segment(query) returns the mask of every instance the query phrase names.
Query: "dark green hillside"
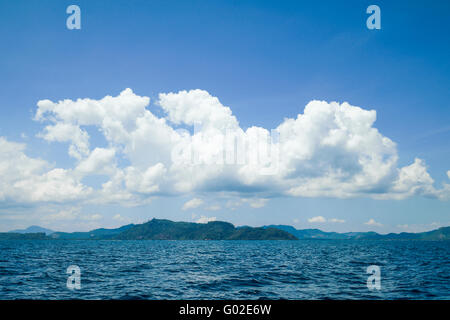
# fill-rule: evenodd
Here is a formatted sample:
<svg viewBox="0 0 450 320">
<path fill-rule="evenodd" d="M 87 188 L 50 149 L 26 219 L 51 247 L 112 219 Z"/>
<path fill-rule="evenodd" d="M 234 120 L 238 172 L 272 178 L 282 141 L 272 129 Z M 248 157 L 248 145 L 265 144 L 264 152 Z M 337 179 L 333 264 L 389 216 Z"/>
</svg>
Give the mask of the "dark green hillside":
<svg viewBox="0 0 450 320">
<path fill-rule="evenodd" d="M 298 230 L 291 226 L 283 225 L 271 225 L 264 228 L 274 228 L 285 231 L 295 236 L 299 239 L 317 239 L 340 240 L 346 239 L 351 240 L 450 240 L 450 227 L 444 227 L 427 232 L 417 233 L 399 233 L 379 234 L 375 232 L 350 232 L 346 233 L 326 232 L 316 229 L 304 229 Z"/>
<path fill-rule="evenodd" d="M 298 230 L 291 226 L 287 225 L 269 225 L 264 228 L 273 228 L 285 231 L 293 235 L 299 239 L 350 239 L 351 237 L 347 234 L 332 232 L 325 232 L 318 229 L 304 229 Z"/>
<path fill-rule="evenodd" d="M 130 224 L 114 229 L 109 229 L 101 228 L 86 232 L 75 232 L 71 233 L 61 232 L 56 232 L 52 233 L 49 237 L 53 239 L 74 240 L 87 240 L 91 239 L 94 240 L 104 240 L 113 239 L 117 235 L 125 231 L 134 226 L 134 224 Z"/>
<path fill-rule="evenodd" d="M 441 227 L 439 229 L 427 232 L 421 233 L 421 239 L 424 240 L 450 240 L 450 227 Z"/>
<path fill-rule="evenodd" d="M 50 239 L 44 234 L 46 233 L 16 233 L 9 232 L 5 233 L 0 233 L 0 240 L 43 240 Z"/>
<path fill-rule="evenodd" d="M 325 232 L 318 229 L 308 229 L 298 230 L 291 226 L 285 225 L 273 225 L 257 228 L 245 226 L 235 227 L 231 223 L 219 221 L 210 222 L 206 224 L 189 222 L 175 222 L 163 219 L 153 219 L 145 223 L 137 225 L 132 224 L 113 229 L 100 228 L 87 232 L 75 232 L 71 233 L 57 232 L 47 235 L 43 232 L 28 233 L 10 232 L 0 233 L 0 240 L 120 240 L 299 240 L 317 239 L 328 240 L 430 240 L 435 241 L 450 240 L 450 227 L 444 227 L 427 232 L 417 233 L 401 233 L 379 234 L 375 232 L 349 232 L 345 233 Z M 29 228 L 24 230 L 18 230 L 25 232 L 33 229 Z M 32 227 L 36 229 L 41 227 Z"/>
<path fill-rule="evenodd" d="M 297 238 L 291 234 L 288 233 L 282 230 L 277 229 L 273 228 L 259 228 L 243 227 L 241 228 L 237 228 L 235 231 L 228 239 L 233 240 L 297 240 Z"/>
<path fill-rule="evenodd" d="M 118 235 L 115 239 L 128 240 L 138 239 L 157 240 L 295 240 L 296 238 L 282 230 L 246 227 L 242 228 L 235 228 L 231 223 L 216 221 L 205 224 L 185 222 L 175 222 L 167 220 L 153 219 L 146 223 L 135 226 Z"/>
</svg>

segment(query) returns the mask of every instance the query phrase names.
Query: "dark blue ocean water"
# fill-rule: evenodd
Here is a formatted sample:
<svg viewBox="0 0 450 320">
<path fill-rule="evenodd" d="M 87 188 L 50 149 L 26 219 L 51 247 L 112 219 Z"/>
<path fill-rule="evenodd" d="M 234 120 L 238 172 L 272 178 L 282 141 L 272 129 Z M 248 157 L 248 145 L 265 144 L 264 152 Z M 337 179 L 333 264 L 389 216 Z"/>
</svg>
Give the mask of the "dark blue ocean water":
<svg viewBox="0 0 450 320">
<path fill-rule="evenodd" d="M 450 299 L 450 242 L 428 242 L 410 241 L 404 242 L 358 241 L 305 241 L 0 241 L 0 299 Z M 365 268 L 370 265 L 379 265 L 381 272 L 381 291 L 370 291 L 366 286 L 368 275 Z M 66 270 L 69 265 L 78 265 L 81 270 L 81 289 L 72 291 L 66 287 L 67 277 Z"/>
</svg>

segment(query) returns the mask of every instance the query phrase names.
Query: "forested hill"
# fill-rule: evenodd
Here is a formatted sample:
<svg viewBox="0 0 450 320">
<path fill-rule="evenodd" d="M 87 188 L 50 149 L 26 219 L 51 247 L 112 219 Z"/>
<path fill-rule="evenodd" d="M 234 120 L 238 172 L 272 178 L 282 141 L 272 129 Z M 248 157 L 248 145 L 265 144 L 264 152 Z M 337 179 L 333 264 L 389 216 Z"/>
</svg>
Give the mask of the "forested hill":
<svg viewBox="0 0 450 320">
<path fill-rule="evenodd" d="M 231 223 L 218 221 L 209 222 L 205 224 L 200 223 L 182 222 L 174 222 L 169 220 L 153 219 L 146 223 L 135 226 L 119 234 L 116 239 L 128 240 L 133 239 L 164 240 L 295 240 L 296 237 L 282 230 L 271 228 L 256 228 L 248 227 L 236 228 Z"/>
<path fill-rule="evenodd" d="M 345 233 L 329 232 L 325 232 L 318 229 L 295 229 L 294 227 L 287 225 L 270 225 L 265 228 L 274 228 L 285 231 L 293 235 L 299 239 L 312 239 L 335 240 L 450 240 L 450 227 L 443 227 L 432 231 L 417 233 L 406 233 L 408 232 L 398 233 L 381 234 L 374 232 L 349 232 Z"/>
<path fill-rule="evenodd" d="M 28 232 L 26 231 L 42 230 L 36 227 L 26 230 L 16 230 L 17 232 L 0 233 L 0 240 L 298 240 L 318 239 L 327 240 L 450 240 L 450 227 L 444 227 L 427 232 L 415 233 L 401 233 L 379 234 L 375 232 L 349 232 L 345 233 L 325 232 L 318 229 L 299 229 L 286 225 L 273 225 L 261 227 L 236 227 L 229 222 L 215 221 L 207 223 L 178 222 L 162 219 L 153 219 L 145 223 L 136 225 L 132 224 L 113 229 L 100 228 L 86 232 L 54 232 L 47 235 L 43 232 Z"/>
</svg>

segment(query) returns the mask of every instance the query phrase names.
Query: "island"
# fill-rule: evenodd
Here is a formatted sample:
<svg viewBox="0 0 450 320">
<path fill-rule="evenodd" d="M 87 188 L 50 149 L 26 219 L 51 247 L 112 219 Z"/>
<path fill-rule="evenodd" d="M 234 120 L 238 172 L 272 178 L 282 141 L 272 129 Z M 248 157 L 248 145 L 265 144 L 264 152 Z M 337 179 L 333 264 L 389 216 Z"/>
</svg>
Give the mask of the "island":
<svg viewBox="0 0 450 320">
<path fill-rule="evenodd" d="M 379 234 L 375 232 L 349 232 L 345 233 L 325 232 L 318 229 L 305 229 L 299 230 L 287 225 L 272 225 L 260 227 L 241 226 L 237 227 L 228 222 L 218 221 L 213 221 L 206 223 L 182 222 L 176 222 L 164 219 L 154 219 L 141 224 L 131 224 L 113 229 L 100 228 L 85 232 L 57 232 L 36 226 L 32 226 L 26 229 L 0 233 L 0 240 L 431 240 L 443 241 L 450 240 L 450 227 L 443 227 L 432 231 L 417 233 L 401 233 Z"/>
</svg>

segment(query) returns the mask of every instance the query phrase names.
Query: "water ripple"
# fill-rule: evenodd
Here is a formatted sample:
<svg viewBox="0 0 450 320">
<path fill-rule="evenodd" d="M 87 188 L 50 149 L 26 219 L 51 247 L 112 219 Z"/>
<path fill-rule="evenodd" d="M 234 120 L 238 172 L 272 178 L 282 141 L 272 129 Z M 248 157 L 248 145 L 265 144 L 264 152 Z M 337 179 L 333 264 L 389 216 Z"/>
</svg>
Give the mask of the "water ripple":
<svg viewBox="0 0 450 320">
<path fill-rule="evenodd" d="M 0 299 L 450 299 L 450 242 L 435 242 L 318 241 L 302 241 L 0 241 Z M 374 264 L 380 266 L 382 289 L 378 291 L 369 291 L 366 286 L 367 280 L 366 267 Z M 81 269 L 81 290 L 69 291 L 66 286 L 67 277 L 66 270 L 69 265 L 78 265 Z"/>
</svg>

